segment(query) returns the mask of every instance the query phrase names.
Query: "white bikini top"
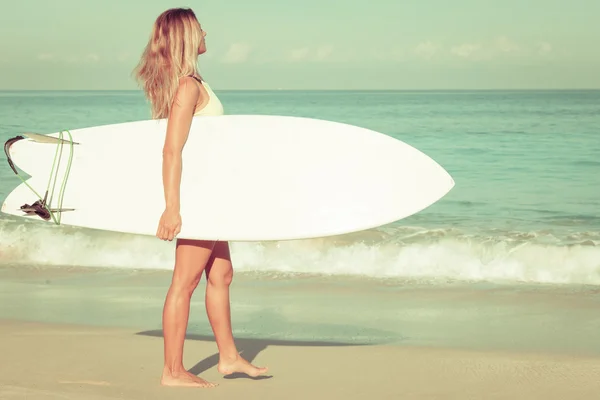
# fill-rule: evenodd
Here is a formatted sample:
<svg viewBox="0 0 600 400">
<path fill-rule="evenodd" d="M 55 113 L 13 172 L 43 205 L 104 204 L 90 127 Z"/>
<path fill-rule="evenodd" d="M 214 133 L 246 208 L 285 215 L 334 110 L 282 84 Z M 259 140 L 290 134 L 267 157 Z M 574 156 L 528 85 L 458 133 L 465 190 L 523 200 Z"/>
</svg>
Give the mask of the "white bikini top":
<svg viewBox="0 0 600 400">
<path fill-rule="evenodd" d="M 206 90 L 208 94 L 209 99 L 206 105 L 195 113 L 194 116 L 203 116 L 224 115 L 224 109 L 222 104 L 219 99 L 209 86 L 209 84 L 202 80 L 198 79 L 194 77 Z"/>
</svg>

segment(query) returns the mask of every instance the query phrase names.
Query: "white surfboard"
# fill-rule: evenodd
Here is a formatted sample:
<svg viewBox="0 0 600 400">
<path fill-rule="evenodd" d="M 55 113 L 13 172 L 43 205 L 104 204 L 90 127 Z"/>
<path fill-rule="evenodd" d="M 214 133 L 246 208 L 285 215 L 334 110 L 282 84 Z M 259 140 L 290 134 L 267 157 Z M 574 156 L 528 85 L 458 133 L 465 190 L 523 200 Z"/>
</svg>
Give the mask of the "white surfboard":
<svg viewBox="0 0 600 400">
<path fill-rule="evenodd" d="M 437 163 L 420 151 L 390 136 L 363 128 L 335 122 L 299 117 L 248 115 L 224 115 L 195 117 L 183 153 L 183 171 L 181 185 L 182 229 L 179 238 L 243 241 L 291 240 L 329 236 L 359 231 L 391 223 L 421 211 L 447 194 L 455 184 L 452 177 Z M 148 120 L 71 130 L 74 146 L 56 144 L 57 133 L 18 140 L 6 147 L 13 163 L 32 177 L 26 181 L 42 198 L 45 194 L 55 159 L 60 161 L 55 167 L 54 195 L 48 197 L 50 209 L 60 207 L 66 211 L 55 213 L 61 224 L 154 236 L 164 205 L 162 174 L 162 151 L 166 129 L 166 120 Z M 29 187 L 21 183 L 5 200 L 1 209 L 3 213 L 45 221 L 39 214 L 23 212 L 22 206 L 39 200 Z M 63 204 L 58 203 L 59 190 L 64 185 Z M 69 176 L 63 182 L 72 151 Z"/>
</svg>

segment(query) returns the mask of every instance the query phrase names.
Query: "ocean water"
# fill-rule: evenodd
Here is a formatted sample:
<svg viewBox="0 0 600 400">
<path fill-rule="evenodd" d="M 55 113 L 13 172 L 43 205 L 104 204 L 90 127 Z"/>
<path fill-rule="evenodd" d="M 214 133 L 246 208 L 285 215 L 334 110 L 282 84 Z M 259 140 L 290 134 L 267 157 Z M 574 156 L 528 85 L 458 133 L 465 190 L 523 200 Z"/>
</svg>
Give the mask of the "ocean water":
<svg viewBox="0 0 600 400">
<path fill-rule="evenodd" d="M 231 244 L 236 275 L 231 294 L 235 337 L 257 339 L 276 345 L 316 345 L 316 341 L 356 344 L 390 343 L 399 345 L 444 346 L 599 354 L 600 228 L 600 91 L 355 92 L 217 91 L 228 113 L 296 115 L 339 121 L 374 129 L 402 140 L 425 152 L 447 169 L 457 182 L 455 188 L 436 204 L 411 217 L 380 228 L 336 237 L 297 241 Z M 0 318 L 136 327 L 140 333 L 155 334 L 161 325 L 161 310 L 173 265 L 174 244 L 147 237 L 35 223 L 0 215 Z M 27 131 L 44 133 L 89 126 L 146 119 L 150 111 L 140 92 L 0 92 L 0 141 Z M 193 299 L 189 330 L 204 340 L 213 340 L 203 307 L 203 291 L 200 287 Z M 19 183 L 0 153 L 0 201 Z"/>
<path fill-rule="evenodd" d="M 600 285 L 600 91 L 347 91 L 217 91 L 228 114 L 272 114 L 314 117 L 349 123 L 380 131 L 415 146 L 443 165 L 455 179 L 456 186 L 445 198 L 417 215 L 377 229 L 330 238 L 274 243 L 231 243 L 237 272 L 285 276 L 292 274 L 331 277 L 356 277 L 422 283 L 467 282 Z M 154 238 L 53 226 L 42 223 L 24 223 L 16 218 L 0 215 L 0 266 L 56 266 L 99 267 L 126 270 L 171 270 L 173 263 L 173 245 Z M 45 133 L 68 129 L 149 118 L 148 106 L 140 92 L 0 92 L 0 141 L 27 131 Z M 8 167 L 4 154 L 0 154 L 0 201 L 20 182 Z"/>
</svg>

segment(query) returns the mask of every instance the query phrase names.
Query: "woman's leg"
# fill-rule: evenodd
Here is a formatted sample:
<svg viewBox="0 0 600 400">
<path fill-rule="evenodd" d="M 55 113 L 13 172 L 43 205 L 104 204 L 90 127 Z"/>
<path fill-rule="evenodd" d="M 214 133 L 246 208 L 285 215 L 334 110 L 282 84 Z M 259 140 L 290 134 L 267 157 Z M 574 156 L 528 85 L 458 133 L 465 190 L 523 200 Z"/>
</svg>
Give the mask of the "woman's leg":
<svg viewBox="0 0 600 400">
<path fill-rule="evenodd" d="M 251 376 L 257 376 L 266 372 L 267 368 L 258 367 L 254 366 L 240 356 L 233 339 L 231 323 L 229 289 L 233 276 L 233 270 L 228 242 L 217 242 L 214 248 L 211 261 L 206 268 L 207 284 L 205 302 L 208 316 L 216 341 L 220 356 L 218 367 L 219 372 L 226 375 L 237 372 L 241 372 Z"/>
<path fill-rule="evenodd" d="M 171 284 L 166 297 L 163 313 L 164 357 L 164 366 L 161 383 L 168 386 L 184 386 L 211 387 L 216 386 L 186 371 L 183 365 L 183 352 L 185 336 L 188 324 L 191 297 L 201 278 L 203 272 L 210 258 L 214 245 L 214 241 L 204 241 L 177 239 L 174 271 Z"/>
</svg>

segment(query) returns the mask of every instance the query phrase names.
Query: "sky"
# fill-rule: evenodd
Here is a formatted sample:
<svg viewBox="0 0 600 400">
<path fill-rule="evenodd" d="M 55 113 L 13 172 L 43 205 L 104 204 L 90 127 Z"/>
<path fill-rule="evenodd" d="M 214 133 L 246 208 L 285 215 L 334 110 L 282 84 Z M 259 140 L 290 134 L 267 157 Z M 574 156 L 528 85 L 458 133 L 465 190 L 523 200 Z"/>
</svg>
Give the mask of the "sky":
<svg viewBox="0 0 600 400">
<path fill-rule="evenodd" d="M 0 3 L 0 90 L 136 90 L 137 86 L 131 75 L 147 41 L 153 22 L 162 11 L 172 7 L 192 7 L 207 33 L 207 53 L 199 58 L 201 73 L 215 90 L 275 89 L 390 89 L 399 90 L 492 89 L 600 89 L 600 22 L 600 0 L 262 0 L 223 0 L 180 2 L 157 0 L 13 0 Z"/>
</svg>

